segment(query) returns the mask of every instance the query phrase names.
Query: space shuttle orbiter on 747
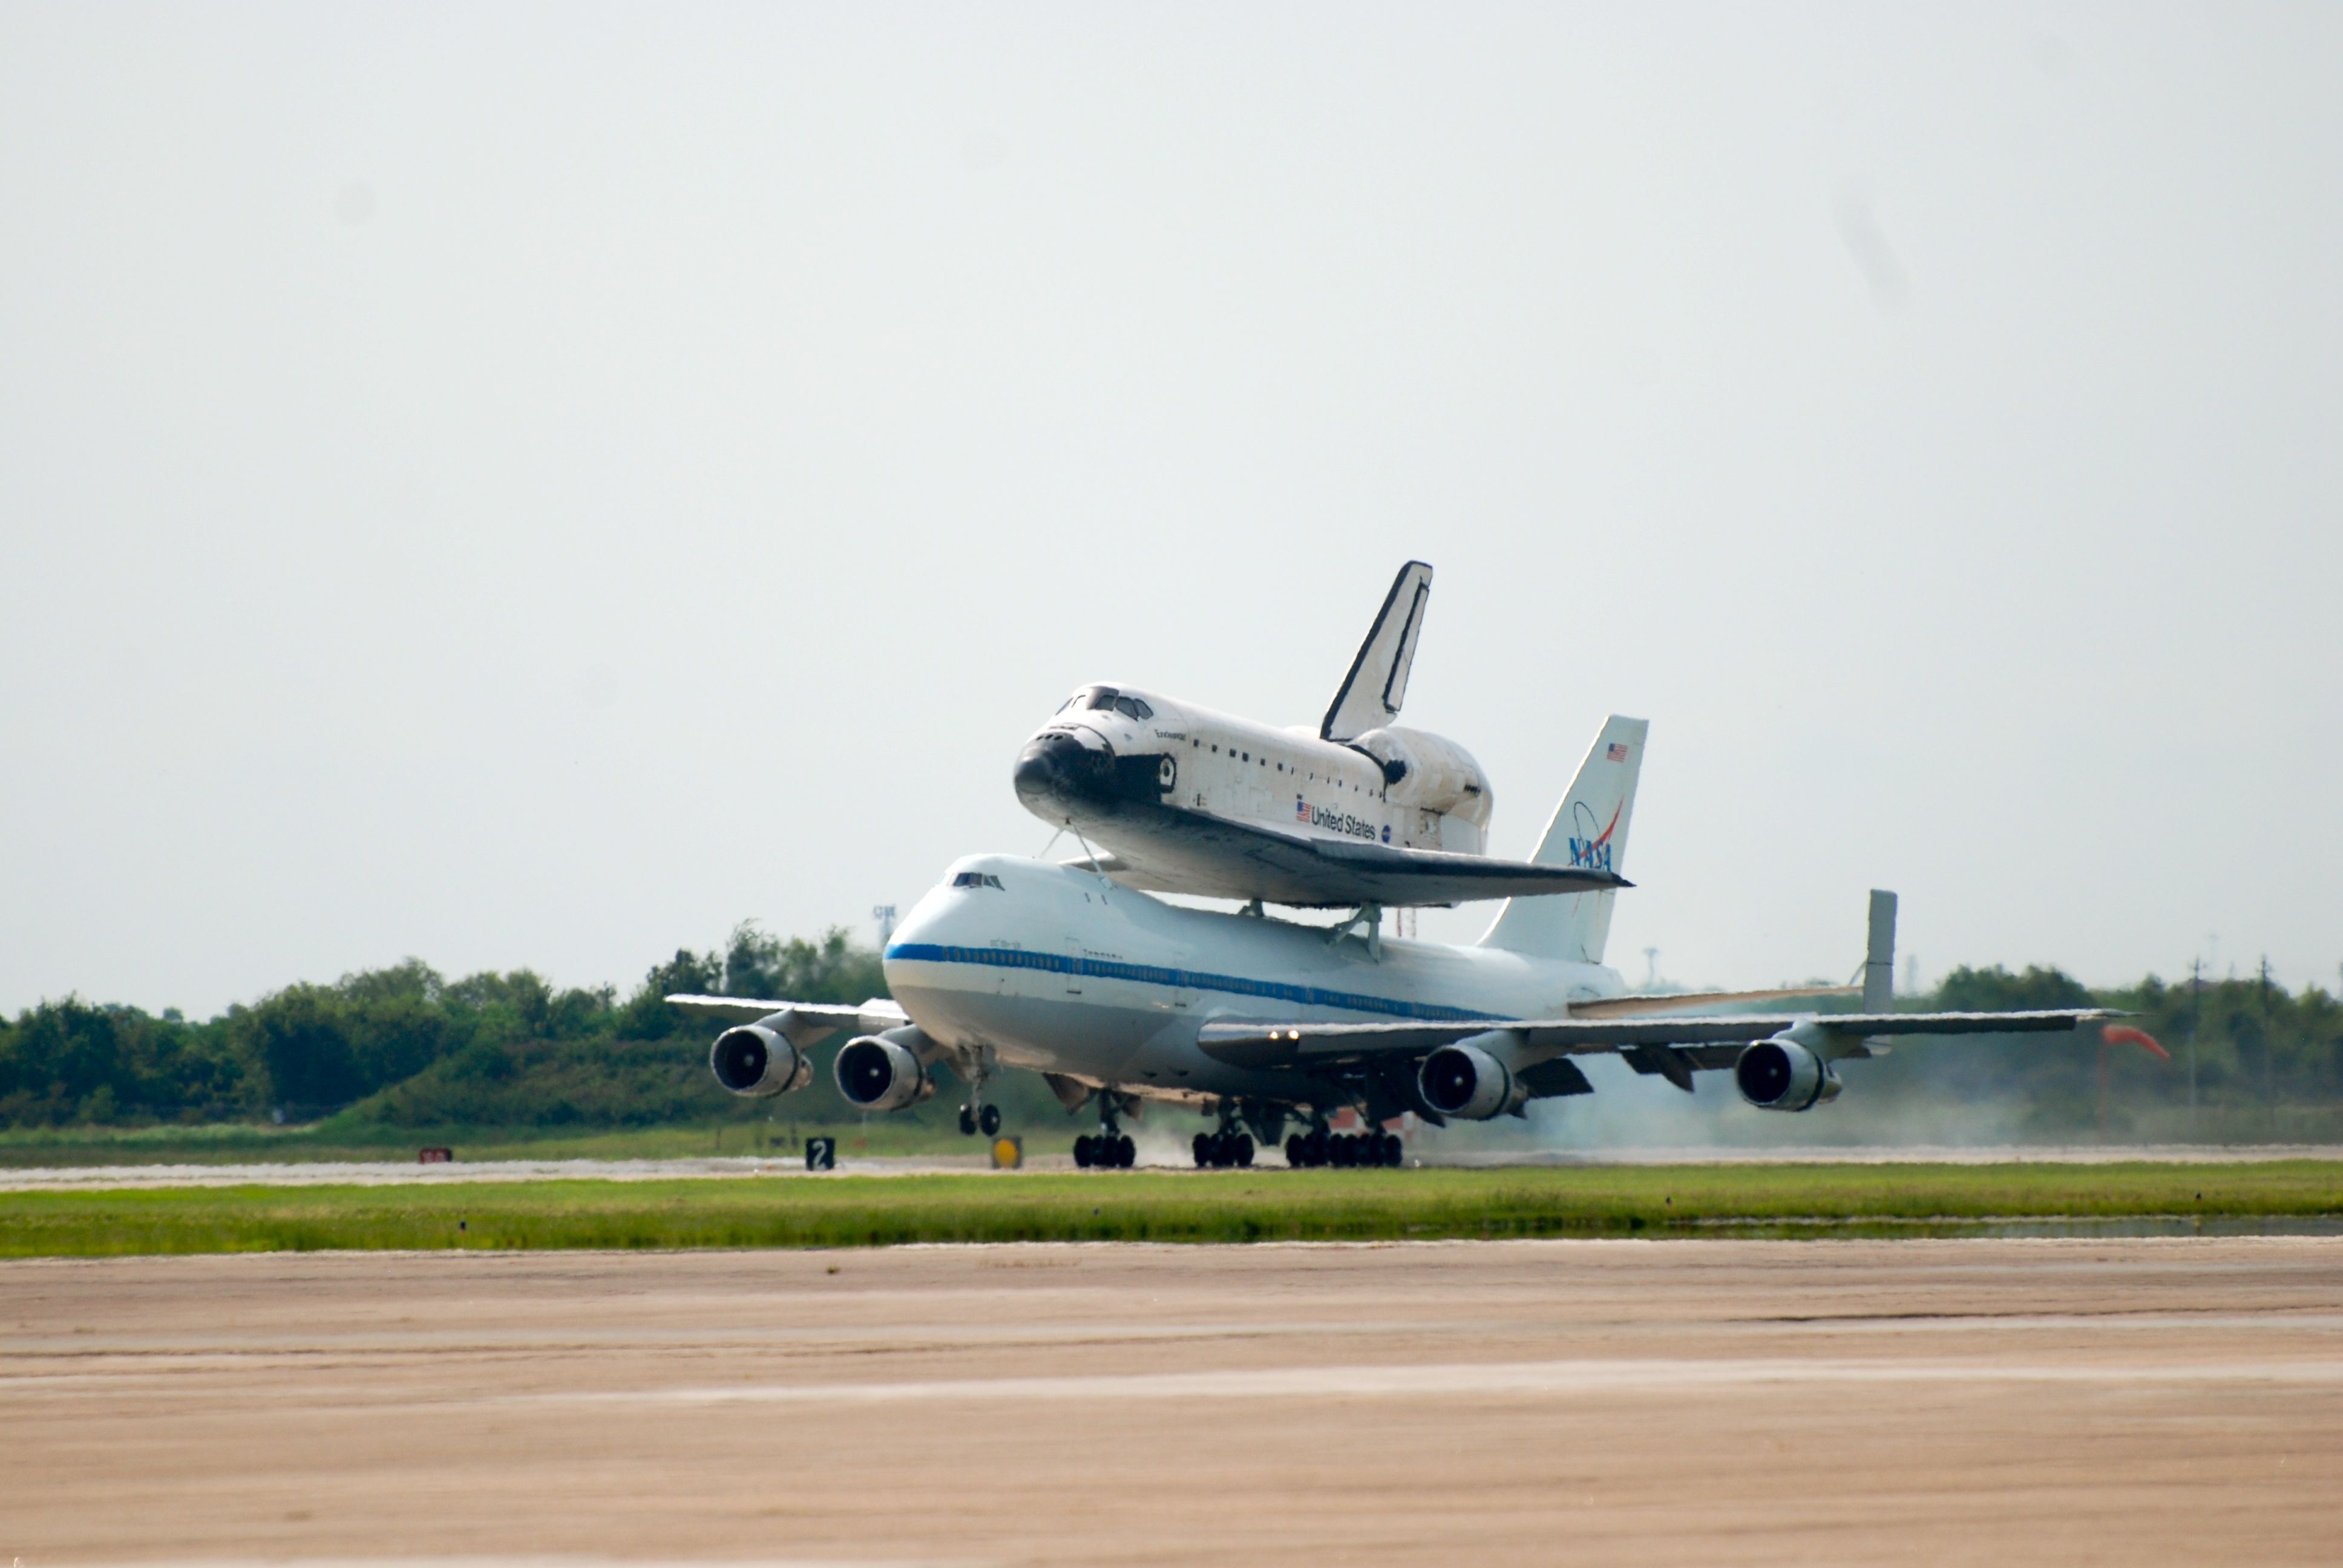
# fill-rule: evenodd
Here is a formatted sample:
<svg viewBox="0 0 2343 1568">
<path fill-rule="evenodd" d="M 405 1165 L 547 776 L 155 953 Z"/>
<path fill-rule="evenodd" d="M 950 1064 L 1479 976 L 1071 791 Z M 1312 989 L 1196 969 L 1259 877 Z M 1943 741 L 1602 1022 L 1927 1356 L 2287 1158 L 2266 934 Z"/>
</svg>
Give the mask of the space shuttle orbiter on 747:
<svg viewBox="0 0 2343 1568">
<path fill-rule="evenodd" d="M 1396 726 L 1431 590 L 1432 567 L 1414 561 L 1403 567 L 1318 729 L 1277 729 L 1119 683 L 1081 689 L 1024 747 L 1014 768 L 1018 796 L 1038 817 L 1081 836 L 1088 865 L 1131 888 L 1312 907 L 1434 905 L 1544 894 L 1602 894 L 1628 885 L 1615 870 L 1629 823 L 1646 730 L 1644 721 L 1614 717 L 1604 727 L 1532 861 L 1506 860 L 1484 853 L 1493 796 L 1485 774 L 1464 749 L 1441 737 Z"/>
</svg>

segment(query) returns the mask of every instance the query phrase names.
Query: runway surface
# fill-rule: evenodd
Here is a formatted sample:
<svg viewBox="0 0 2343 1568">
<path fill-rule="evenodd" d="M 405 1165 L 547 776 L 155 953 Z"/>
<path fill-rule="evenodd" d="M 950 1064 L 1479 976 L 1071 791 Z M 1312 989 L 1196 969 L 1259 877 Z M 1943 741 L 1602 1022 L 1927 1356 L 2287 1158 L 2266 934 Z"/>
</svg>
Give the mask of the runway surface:
<svg viewBox="0 0 2343 1568">
<path fill-rule="evenodd" d="M 649 1181 L 710 1177 L 807 1176 L 802 1157 L 782 1156 L 610 1160 L 506 1160 L 421 1163 L 407 1161 L 0 1167 L 0 1191 L 164 1187 L 441 1184 L 453 1182 L 581 1180 Z M 2052 1162 L 2094 1164 L 2133 1161 L 2227 1164 L 2295 1160 L 2343 1160 L 2343 1147 L 2329 1145 L 2082 1145 L 1973 1146 L 1895 1145 L 1746 1149 L 1715 1147 L 1480 1152 L 1435 1156 L 1428 1164 L 1471 1168 L 1564 1166 L 1840 1163 L 1847 1164 Z M 844 1174 L 898 1175 L 976 1172 L 991 1169 L 986 1154 L 839 1158 L 836 1171 Z M 1141 1165 L 1194 1169 L 1186 1136 L 1156 1132 L 1141 1141 Z M 1027 1170 L 1073 1171 L 1071 1156 L 1037 1142 L 1027 1160 Z M 1262 1152 L 1261 1164 L 1282 1167 L 1282 1156 L 1272 1150 Z"/>
<path fill-rule="evenodd" d="M 2188 1241 L 1503 1242 L 1189 1248 L 1101 1244 L 757 1253 L 275 1255 L 0 1263 L 0 1407 L 9 1432 L 0 1547 L 30 1568 L 54 1563 L 262 1560 L 1128 1563 L 2332 1563 L 2343 1556 L 2343 1239 Z"/>
</svg>

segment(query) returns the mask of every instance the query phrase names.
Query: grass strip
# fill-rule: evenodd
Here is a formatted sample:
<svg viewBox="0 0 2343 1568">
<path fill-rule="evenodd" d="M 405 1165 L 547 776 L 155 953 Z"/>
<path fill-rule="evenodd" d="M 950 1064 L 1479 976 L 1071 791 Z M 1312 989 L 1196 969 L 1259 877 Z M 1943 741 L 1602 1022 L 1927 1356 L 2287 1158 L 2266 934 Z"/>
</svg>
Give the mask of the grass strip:
<svg viewBox="0 0 2343 1568">
<path fill-rule="evenodd" d="M 1715 1233 L 1717 1227 L 2067 1218 L 2313 1219 L 2343 1216 L 2343 1161 L 2297 1161 L 2251 1164 L 1733 1165 L 1408 1171 L 965 1174 L 629 1181 L 578 1181 L 385 1186 L 182 1188 L 0 1193 L 0 1256 L 74 1256 L 309 1250 L 844 1247 L 908 1243 L 1099 1240 L 1194 1242 Z"/>
</svg>

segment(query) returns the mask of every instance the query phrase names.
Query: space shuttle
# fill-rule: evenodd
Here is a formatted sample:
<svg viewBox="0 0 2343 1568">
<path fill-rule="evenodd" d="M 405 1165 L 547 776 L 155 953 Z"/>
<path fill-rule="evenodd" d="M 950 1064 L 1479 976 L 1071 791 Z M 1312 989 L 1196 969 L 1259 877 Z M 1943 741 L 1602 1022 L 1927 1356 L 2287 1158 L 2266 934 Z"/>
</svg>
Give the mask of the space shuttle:
<svg viewBox="0 0 2343 1568">
<path fill-rule="evenodd" d="M 1397 725 L 1430 595 L 1433 568 L 1413 560 L 1403 567 L 1319 726 L 1280 729 L 1120 682 L 1083 686 L 1027 741 L 1014 763 L 1018 798 L 1037 816 L 1080 839 L 1082 865 L 1132 889 L 1301 907 L 1372 910 L 1559 894 L 1606 894 L 1629 885 L 1614 869 L 1629 826 L 1647 725 L 1617 716 L 1606 722 L 1531 861 L 1503 859 L 1485 853 L 1494 794 L 1482 767 L 1455 741 Z M 1515 906 L 1504 918 L 1529 918 L 1529 906 Z"/>
</svg>

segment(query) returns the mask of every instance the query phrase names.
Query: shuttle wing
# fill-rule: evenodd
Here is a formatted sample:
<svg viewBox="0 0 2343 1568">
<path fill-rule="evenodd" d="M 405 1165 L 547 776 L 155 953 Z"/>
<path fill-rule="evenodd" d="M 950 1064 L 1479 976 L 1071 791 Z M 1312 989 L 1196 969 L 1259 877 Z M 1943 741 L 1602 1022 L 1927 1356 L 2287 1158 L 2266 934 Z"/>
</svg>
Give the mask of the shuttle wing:
<svg viewBox="0 0 2343 1568">
<path fill-rule="evenodd" d="M 1209 1055 L 1233 1065 L 1258 1069 L 1331 1066 L 1395 1055 L 1414 1056 L 1493 1030 L 1513 1034 L 1523 1050 L 1544 1056 L 1671 1051 L 1660 1065 L 1637 1067 L 1674 1078 L 1674 1065 L 1697 1071 L 1730 1068 L 1743 1047 L 1800 1025 L 1821 1030 L 1842 1048 L 1832 1053 L 1839 1057 L 1870 1055 L 1865 1040 L 1890 1035 L 1997 1033 L 2066 1030 L 2123 1015 L 2115 1010 L 2092 1008 L 1993 1012 L 1757 1014 L 1640 1018 L 1582 1018 L 1377 1023 L 1206 1024 L 1198 1042 Z"/>
<path fill-rule="evenodd" d="M 1511 860 L 1490 857 L 1303 836 L 1172 807 L 1134 802 L 1119 818 L 1125 846 L 1120 853 L 1081 860 L 1130 887 L 1149 890 L 1226 897 L 1239 884 L 1271 902 L 1300 907 L 1439 905 L 1527 895 L 1607 890 L 1634 885 L 1608 869 Z"/>
</svg>

